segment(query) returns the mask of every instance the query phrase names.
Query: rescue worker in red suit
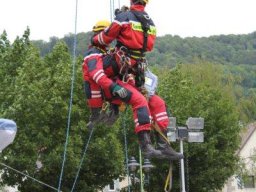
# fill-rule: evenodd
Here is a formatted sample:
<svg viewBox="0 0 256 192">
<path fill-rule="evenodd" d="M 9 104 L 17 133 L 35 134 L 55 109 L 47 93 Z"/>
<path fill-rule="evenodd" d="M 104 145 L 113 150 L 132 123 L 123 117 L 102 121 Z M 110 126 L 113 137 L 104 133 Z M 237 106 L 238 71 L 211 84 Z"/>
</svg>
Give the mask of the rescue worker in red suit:
<svg viewBox="0 0 256 192">
<path fill-rule="evenodd" d="M 83 72 L 84 86 L 87 99 L 87 103 L 90 109 L 91 114 L 88 126 L 92 126 L 96 122 L 103 122 L 111 125 L 115 121 L 118 116 L 118 106 L 113 104 L 110 105 L 110 113 L 108 114 L 102 111 L 102 107 L 104 102 L 104 96 L 107 96 L 108 98 L 112 98 L 112 96 L 108 89 L 111 85 L 113 86 L 116 84 L 104 74 L 103 69 L 103 65 L 102 58 L 108 50 L 108 46 L 93 46 L 91 44 L 85 54 L 83 66 Z M 93 34 L 95 35 L 110 26 L 110 22 L 106 20 L 101 20 L 96 23 L 92 30 Z M 102 88 L 106 89 L 105 93 Z"/>
<path fill-rule="evenodd" d="M 112 68 L 105 74 L 103 69 L 110 66 L 103 66 L 103 55 L 106 50 L 106 45 L 91 46 L 85 54 L 83 66 L 83 73 L 85 90 L 89 106 L 91 110 L 90 125 L 92 125 L 92 122 L 98 121 L 101 115 L 100 113 L 102 106 L 103 102 L 102 91 L 103 90 L 105 99 L 110 100 L 113 98 L 120 99 L 126 103 L 132 105 L 133 111 L 133 115 L 136 126 L 135 131 L 136 133 L 140 133 L 149 132 L 150 128 L 150 114 L 149 109 L 146 98 L 133 86 L 118 79 L 115 81 L 107 77 L 117 76 L 113 72 Z M 150 137 L 139 137 L 140 143 L 144 143 L 145 147 L 142 149 L 145 153 L 148 158 L 158 157 L 162 154 L 160 150 L 155 150 L 151 144 Z M 101 27 L 97 24 L 93 31 L 95 36 L 100 31 Z M 105 22 L 101 22 L 102 26 Z"/>
<path fill-rule="evenodd" d="M 136 85 L 138 88 L 144 84 L 143 78 L 145 62 L 145 51 L 152 51 L 156 35 L 156 30 L 153 22 L 144 10 L 148 0 L 131 0 L 131 6 L 129 11 L 119 13 L 109 27 L 92 38 L 92 44 L 98 46 L 106 46 L 116 39 L 117 42 L 114 53 L 106 56 L 103 59 L 105 73 L 108 77 L 113 78 L 118 75 L 126 78 L 128 71 L 132 71 L 135 75 Z M 165 155 L 171 156 L 177 159 L 183 158 L 182 154 L 176 152 L 166 143 L 160 146 L 161 154 L 159 154 L 159 150 L 155 150 L 151 144 L 150 135 L 151 124 L 150 123 L 150 111 L 145 99 L 134 87 L 119 80 L 117 80 L 119 85 L 110 85 L 108 89 L 114 96 L 118 96 L 121 100 L 132 105 L 135 124 L 135 131 L 138 135 L 140 146 L 145 156 L 150 157 L 159 157 Z M 162 131 L 166 136 L 167 132 L 166 128 Z"/>
</svg>

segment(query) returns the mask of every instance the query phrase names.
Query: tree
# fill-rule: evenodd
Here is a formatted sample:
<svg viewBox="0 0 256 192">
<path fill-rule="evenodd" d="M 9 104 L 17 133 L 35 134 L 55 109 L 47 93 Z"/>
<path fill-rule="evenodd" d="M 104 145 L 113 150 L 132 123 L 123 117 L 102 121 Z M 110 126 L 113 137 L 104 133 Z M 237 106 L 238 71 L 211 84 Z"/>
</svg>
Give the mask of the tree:
<svg viewBox="0 0 256 192">
<path fill-rule="evenodd" d="M 29 37 L 28 39 L 29 33 L 29 29 L 26 30 L 22 38 L 17 37 L 13 44 L 11 46 L 10 42 L 7 37 L 7 33 L 5 32 L 1 35 L 0 40 L 0 74 L 0 83 L 1 81 L 0 92 L 1 96 L 0 97 L 0 102 L 1 106 L 0 110 L 0 114 L 4 112 L 8 105 L 13 102 L 13 91 L 16 81 L 17 72 L 20 67 L 22 67 L 23 59 L 27 56 L 28 52 L 28 47 L 30 46 Z"/>
<path fill-rule="evenodd" d="M 13 145 L 3 151 L 3 156 L 8 157 L 4 160 L 1 156 L 1 161 L 54 187 L 57 187 L 60 175 L 67 124 L 68 104 L 70 99 L 71 67 L 72 62 L 67 47 L 64 42 L 59 42 L 49 54 L 44 58 L 40 58 L 38 51 L 31 46 L 27 47 L 27 51 L 21 50 L 22 54 L 19 62 L 20 66 L 16 69 L 14 78 L 17 79 L 13 85 L 11 94 L 5 108 L 1 108 L 1 116 L 15 120 L 18 126 L 18 132 Z M 79 179 L 76 187 L 76 191 L 96 191 L 120 176 L 123 171 L 123 154 L 120 142 L 117 138 L 118 131 L 118 127 L 111 128 L 99 125 L 96 129 L 87 153 L 85 162 L 82 167 Z M 86 106 L 82 86 L 81 57 L 76 64 L 76 80 L 74 86 L 72 115 L 67 154 L 61 191 L 70 191 L 78 168 L 84 146 L 88 138 L 89 133 L 86 127 L 86 119 L 88 119 L 88 110 Z M 49 191 L 49 188 L 32 181 L 8 169 L 4 169 L 1 184 L 12 186 L 17 184 L 20 191 Z M 41 161 L 43 168 L 36 168 L 36 161 Z"/>
<path fill-rule="evenodd" d="M 230 92 L 232 82 L 225 76 L 221 67 L 202 61 L 198 61 L 198 64 L 192 65 L 180 65 L 173 70 L 164 69 L 159 71 L 161 75 L 159 86 L 159 94 L 164 97 L 167 103 L 171 108 L 172 113 L 177 119 L 178 125 L 184 125 L 187 117 L 203 117 L 205 120 L 205 127 L 204 131 L 205 137 L 205 142 L 199 144 L 185 143 L 185 155 L 188 162 L 189 182 L 189 190 L 192 191 L 202 192 L 215 191 L 222 188 L 225 181 L 234 173 L 238 159 L 235 153 L 239 145 L 239 133 L 240 129 L 238 125 L 238 115 L 233 96 Z M 159 191 L 163 189 L 165 178 L 167 176 L 168 164 L 158 160 L 157 167 L 152 174 L 152 179 L 150 187 L 152 191 Z M 179 182 L 179 172 L 177 162 L 175 162 L 174 191 L 178 191 Z M 177 150 L 177 144 L 172 144 Z"/>
</svg>

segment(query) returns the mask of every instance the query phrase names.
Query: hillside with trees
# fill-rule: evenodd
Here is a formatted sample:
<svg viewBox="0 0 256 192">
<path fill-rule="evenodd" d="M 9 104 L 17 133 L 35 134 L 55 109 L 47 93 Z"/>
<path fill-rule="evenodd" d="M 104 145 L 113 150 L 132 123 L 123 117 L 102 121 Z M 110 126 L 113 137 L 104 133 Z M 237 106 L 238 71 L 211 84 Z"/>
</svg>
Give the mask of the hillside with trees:
<svg viewBox="0 0 256 192">
<path fill-rule="evenodd" d="M 189 63 L 193 62 L 194 58 L 199 58 L 213 62 L 221 64 L 226 64 L 237 65 L 244 64 L 255 65 L 256 57 L 256 32 L 242 35 L 223 35 L 199 38 L 195 37 L 182 38 L 178 36 L 167 35 L 163 36 L 157 37 L 156 43 L 153 51 L 146 56 L 151 66 L 152 65 L 164 66 L 166 65 L 170 66 L 174 66 L 178 63 Z M 48 53 L 56 43 L 59 40 L 64 40 L 68 46 L 70 51 L 72 50 L 74 39 L 74 34 L 68 34 L 63 38 L 51 37 L 49 42 L 45 42 L 41 40 L 33 41 L 33 42 L 40 50 L 42 56 Z M 82 56 L 90 42 L 91 32 L 86 33 L 81 33 L 77 34 L 77 54 Z"/>
</svg>

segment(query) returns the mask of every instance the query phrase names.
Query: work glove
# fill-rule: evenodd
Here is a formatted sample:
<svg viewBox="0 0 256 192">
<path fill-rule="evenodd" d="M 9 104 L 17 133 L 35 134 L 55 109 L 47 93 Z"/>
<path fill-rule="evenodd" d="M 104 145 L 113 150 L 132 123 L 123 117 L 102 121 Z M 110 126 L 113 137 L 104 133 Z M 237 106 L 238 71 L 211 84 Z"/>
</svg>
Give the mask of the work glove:
<svg viewBox="0 0 256 192">
<path fill-rule="evenodd" d="M 118 96 L 117 95 L 121 98 L 126 98 L 128 94 L 127 90 L 124 88 L 118 85 L 115 85 L 115 86 L 112 92 L 114 96 Z"/>
</svg>

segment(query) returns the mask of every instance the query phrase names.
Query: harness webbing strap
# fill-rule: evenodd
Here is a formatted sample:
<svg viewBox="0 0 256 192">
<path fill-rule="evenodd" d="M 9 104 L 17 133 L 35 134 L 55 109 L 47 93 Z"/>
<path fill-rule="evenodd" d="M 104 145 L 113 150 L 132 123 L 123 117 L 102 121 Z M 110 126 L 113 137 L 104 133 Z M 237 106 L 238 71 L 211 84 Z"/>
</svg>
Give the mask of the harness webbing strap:
<svg viewBox="0 0 256 192">
<path fill-rule="evenodd" d="M 136 11 L 132 10 L 134 11 L 131 11 L 134 15 L 139 21 L 142 25 L 143 34 L 144 38 L 142 50 L 142 53 L 145 53 L 146 51 L 148 40 L 148 30 L 150 29 L 149 18 L 150 18 L 146 12 L 142 12 Z"/>
</svg>

